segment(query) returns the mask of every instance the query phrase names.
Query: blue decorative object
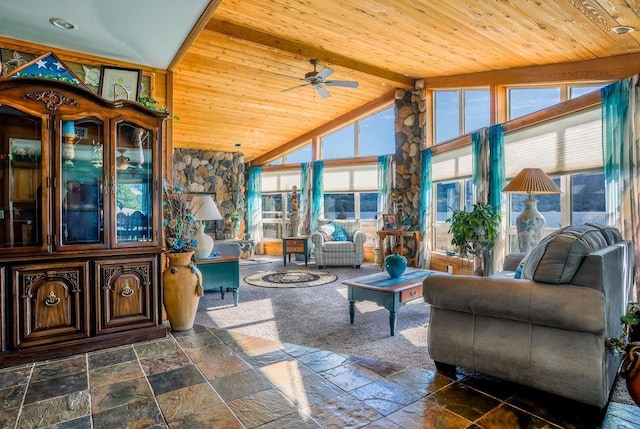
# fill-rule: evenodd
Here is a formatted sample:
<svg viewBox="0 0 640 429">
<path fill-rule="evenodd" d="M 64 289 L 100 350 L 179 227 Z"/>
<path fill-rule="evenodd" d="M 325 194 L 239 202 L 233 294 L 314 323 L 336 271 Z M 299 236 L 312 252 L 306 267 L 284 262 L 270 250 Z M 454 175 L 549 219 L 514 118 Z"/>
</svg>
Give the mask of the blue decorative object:
<svg viewBox="0 0 640 429">
<path fill-rule="evenodd" d="M 398 278 L 402 276 L 406 269 L 408 263 L 407 258 L 397 253 L 385 257 L 385 268 L 387 272 L 391 277 Z"/>
<path fill-rule="evenodd" d="M 342 227 L 336 226 L 332 235 L 335 241 L 347 241 L 348 237 L 346 232 Z"/>
</svg>

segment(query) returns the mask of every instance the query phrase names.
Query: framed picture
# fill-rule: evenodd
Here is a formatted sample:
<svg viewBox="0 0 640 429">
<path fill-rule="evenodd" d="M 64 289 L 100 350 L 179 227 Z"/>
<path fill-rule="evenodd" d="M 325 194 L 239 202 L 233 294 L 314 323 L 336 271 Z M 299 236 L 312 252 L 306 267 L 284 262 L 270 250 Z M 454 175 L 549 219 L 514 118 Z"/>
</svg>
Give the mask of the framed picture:
<svg viewBox="0 0 640 429">
<path fill-rule="evenodd" d="M 397 215 L 393 214 L 382 214 L 383 224 L 383 230 L 395 230 L 398 228 L 398 224 Z"/>
<path fill-rule="evenodd" d="M 99 93 L 104 98 L 111 101 L 120 100 L 131 100 L 136 101 L 138 100 L 141 84 L 141 76 L 142 74 L 140 69 L 133 69 L 101 66 L 100 86 Z"/>
</svg>

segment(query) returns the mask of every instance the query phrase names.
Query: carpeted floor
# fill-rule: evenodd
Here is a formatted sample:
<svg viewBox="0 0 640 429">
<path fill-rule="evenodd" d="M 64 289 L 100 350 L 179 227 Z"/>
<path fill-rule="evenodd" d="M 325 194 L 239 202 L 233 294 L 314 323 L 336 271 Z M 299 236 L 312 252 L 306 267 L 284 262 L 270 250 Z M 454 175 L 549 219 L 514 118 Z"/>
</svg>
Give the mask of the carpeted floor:
<svg viewBox="0 0 640 429">
<path fill-rule="evenodd" d="M 427 325 L 429 320 L 429 307 L 421 298 L 413 301 L 399 310 L 395 337 L 390 337 L 388 311 L 370 302 L 357 302 L 354 325 L 350 325 L 346 285 L 341 284 L 344 280 L 378 272 L 381 268 L 371 263 L 364 263 L 360 269 L 345 267 L 325 267 L 324 269 L 338 276 L 336 281 L 324 285 L 302 288 L 268 288 L 249 285 L 242 279 L 251 274 L 264 271 L 304 270 L 304 262 L 290 262 L 284 268 L 282 258 L 273 258 L 270 263 L 241 265 L 240 272 L 241 284 L 239 306 L 234 308 L 232 294 L 226 294 L 224 301 L 217 292 L 207 294 L 201 299 L 195 324 L 240 332 L 249 335 L 371 359 L 434 370 L 435 366 L 428 354 L 426 344 Z M 622 381 L 618 380 L 611 398 L 617 402 L 633 404 Z M 310 263 L 308 269 L 317 269 L 314 263 Z"/>
</svg>

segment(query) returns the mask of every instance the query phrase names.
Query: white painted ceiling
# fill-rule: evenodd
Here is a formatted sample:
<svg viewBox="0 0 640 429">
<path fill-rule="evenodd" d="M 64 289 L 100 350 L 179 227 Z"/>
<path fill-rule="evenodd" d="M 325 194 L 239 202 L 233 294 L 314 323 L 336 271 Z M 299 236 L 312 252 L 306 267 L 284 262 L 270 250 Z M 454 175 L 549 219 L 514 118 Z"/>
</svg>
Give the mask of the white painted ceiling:
<svg viewBox="0 0 640 429">
<path fill-rule="evenodd" d="M 167 68 L 209 2 L 205 0 L 189 0 L 185 1 L 169 0 L 0 0 L 0 36 L 36 43 L 69 50 L 163 69 Z M 64 18 L 77 26 L 76 30 L 63 30 L 55 27 L 49 22 L 49 18 Z"/>
</svg>

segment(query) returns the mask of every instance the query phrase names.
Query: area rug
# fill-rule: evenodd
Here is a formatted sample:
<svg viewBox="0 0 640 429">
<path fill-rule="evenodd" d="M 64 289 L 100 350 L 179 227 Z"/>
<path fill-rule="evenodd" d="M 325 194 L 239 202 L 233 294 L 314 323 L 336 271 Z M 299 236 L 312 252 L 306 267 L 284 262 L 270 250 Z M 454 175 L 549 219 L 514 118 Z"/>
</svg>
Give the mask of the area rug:
<svg viewBox="0 0 640 429">
<path fill-rule="evenodd" d="M 244 278 L 245 282 L 251 285 L 263 287 L 282 288 L 292 288 L 316 286 L 327 284 L 336 281 L 338 277 L 334 274 L 325 271 L 307 270 L 291 270 L 287 271 L 264 271 L 255 273 Z"/>
</svg>

